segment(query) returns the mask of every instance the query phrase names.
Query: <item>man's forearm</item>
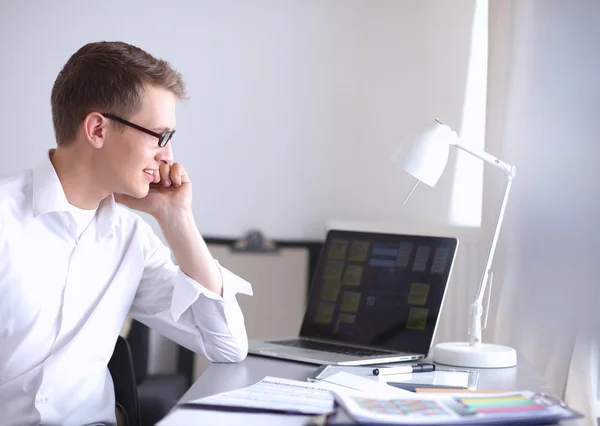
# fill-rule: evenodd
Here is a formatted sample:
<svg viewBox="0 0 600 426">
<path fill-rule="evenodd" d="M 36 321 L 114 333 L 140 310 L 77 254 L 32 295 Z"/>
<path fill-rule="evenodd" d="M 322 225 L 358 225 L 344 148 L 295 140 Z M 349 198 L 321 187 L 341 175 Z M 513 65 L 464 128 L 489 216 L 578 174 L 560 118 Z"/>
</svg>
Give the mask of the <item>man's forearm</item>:
<svg viewBox="0 0 600 426">
<path fill-rule="evenodd" d="M 222 296 L 222 276 L 197 227 L 192 211 L 189 210 L 162 220 L 157 220 L 180 268 L 184 273 L 208 289 L 221 296 Z"/>
</svg>

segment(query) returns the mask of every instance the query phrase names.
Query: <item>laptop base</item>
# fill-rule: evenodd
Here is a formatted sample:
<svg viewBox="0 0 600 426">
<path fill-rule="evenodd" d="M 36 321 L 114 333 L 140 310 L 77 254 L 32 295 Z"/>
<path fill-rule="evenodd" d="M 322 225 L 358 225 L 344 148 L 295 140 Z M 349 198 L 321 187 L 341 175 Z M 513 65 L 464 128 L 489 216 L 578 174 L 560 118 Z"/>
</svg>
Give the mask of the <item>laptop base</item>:
<svg viewBox="0 0 600 426">
<path fill-rule="evenodd" d="M 349 355 L 337 352 L 331 352 L 295 347 L 291 347 L 278 344 L 276 340 L 272 340 L 271 343 L 259 340 L 249 340 L 249 354 L 282 359 L 301 362 L 318 365 L 328 364 L 333 365 L 370 365 L 411 361 L 423 359 L 424 355 L 405 353 L 397 353 L 391 352 L 379 355 L 370 355 L 362 356 Z"/>
</svg>

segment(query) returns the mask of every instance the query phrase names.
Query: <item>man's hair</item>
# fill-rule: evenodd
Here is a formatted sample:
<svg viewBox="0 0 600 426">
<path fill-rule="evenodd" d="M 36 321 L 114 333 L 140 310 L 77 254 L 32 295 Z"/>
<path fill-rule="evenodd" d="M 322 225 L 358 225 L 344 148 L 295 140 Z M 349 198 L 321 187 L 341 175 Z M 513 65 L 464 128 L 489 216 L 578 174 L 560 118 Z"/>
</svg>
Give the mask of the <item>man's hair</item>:
<svg viewBox="0 0 600 426">
<path fill-rule="evenodd" d="M 154 57 L 138 47 L 122 42 L 103 42 L 88 43 L 72 55 L 56 78 L 51 95 L 51 102 L 53 122 L 57 144 L 67 144 L 75 139 L 77 130 L 86 115 L 91 112 L 110 113 L 127 118 L 140 111 L 143 104 L 144 86 L 148 85 L 167 89 L 182 100 L 186 98 L 184 81 L 180 73 L 173 69 L 168 62 Z"/>
</svg>

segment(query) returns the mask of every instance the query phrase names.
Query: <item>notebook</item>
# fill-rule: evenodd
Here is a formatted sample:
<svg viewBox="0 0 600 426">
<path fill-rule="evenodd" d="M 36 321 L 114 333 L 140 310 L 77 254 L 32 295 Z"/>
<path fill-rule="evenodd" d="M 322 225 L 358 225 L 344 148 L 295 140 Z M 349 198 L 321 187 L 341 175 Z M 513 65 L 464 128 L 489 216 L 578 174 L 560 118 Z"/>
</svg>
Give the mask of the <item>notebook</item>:
<svg viewBox="0 0 600 426">
<path fill-rule="evenodd" d="M 556 424 L 563 420 L 582 418 L 581 414 L 567 407 L 565 403 L 551 396 L 527 391 L 507 392 L 482 395 L 461 393 L 441 394 L 411 394 L 391 397 L 374 395 L 364 395 L 334 390 L 333 393 L 337 403 L 343 407 L 351 418 L 359 423 L 409 425 L 486 425 L 545 425 Z"/>
<path fill-rule="evenodd" d="M 341 230 L 329 230 L 315 272 L 305 313 L 299 335 L 286 338 L 249 341 L 249 353 L 258 355 L 317 364 L 368 365 L 421 359 L 427 356 L 432 344 L 455 259 L 458 245 L 457 238 L 364 232 Z"/>
</svg>

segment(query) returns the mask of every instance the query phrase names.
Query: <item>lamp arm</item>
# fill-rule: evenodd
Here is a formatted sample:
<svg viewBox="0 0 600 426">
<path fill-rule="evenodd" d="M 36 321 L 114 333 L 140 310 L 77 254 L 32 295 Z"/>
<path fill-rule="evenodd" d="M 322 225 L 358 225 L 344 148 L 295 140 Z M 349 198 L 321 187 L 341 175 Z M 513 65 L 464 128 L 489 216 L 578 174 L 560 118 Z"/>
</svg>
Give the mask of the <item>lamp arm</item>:
<svg viewBox="0 0 600 426">
<path fill-rule="evenodd" d="M 476 151 L 469 148 L 463 145 L 453 142 L 452 144 L 457 148 L 470 154 L 480 159 L 485 162 L 493 165 L 503 170 L 506 174 L 511 175 L 514 179 L 515 171 L 515 167 L 506 163 L 486 152 L 482 151 Z"/>
<path fill-rule="evenodd" d="M 482 302 L 491 272 L 491 266 L 505 212 L 509 194 L 516 171 L 515 167 L 502 162 L 496 159 L 499 162 L 492 162 L 505 170 L 506 184 L 492 239 L 488 251 L 485 267 L 483 271 L 476 297 L 472 304 L 470 313 L 471 325 L 469 331 L 469 342 L 470 346 L 475 346 L 481 343 L 481 316 L 483 311 Z M 489 157 L 494 158 L 490 155 Z"/>
</svg>

